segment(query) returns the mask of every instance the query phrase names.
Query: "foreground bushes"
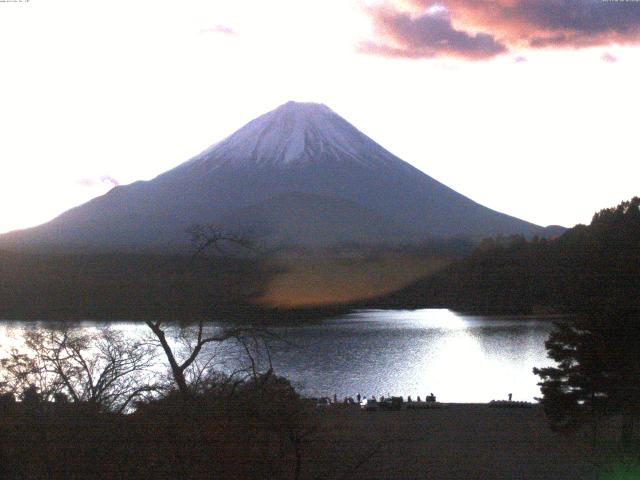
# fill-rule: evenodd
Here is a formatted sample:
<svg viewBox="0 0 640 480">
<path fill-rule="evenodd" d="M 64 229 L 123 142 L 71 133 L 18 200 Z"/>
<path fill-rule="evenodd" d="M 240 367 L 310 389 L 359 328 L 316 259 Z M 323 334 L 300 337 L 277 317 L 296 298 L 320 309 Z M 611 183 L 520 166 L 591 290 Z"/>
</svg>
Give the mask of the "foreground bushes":
<svg viewBox="0 0 640 480">
<path fill-rule="evenodd" d="M 139 405 L 134 413 L 127 415 L 107 412 L 87 403 L 48 402 L 27 398 L 19 403 L 6 396 L 0 403 L 0 479 L 22 479 L 59 478 L 63 479 L 88 478 L 104 479 L 121 478 L 187 479 L 298 478 L 307 440 L 315 431 L 314 409 L 297 395 L 288 381 L 268 374 L 254 382 L 245 383 L 233 392 L 209 392 L 188 398 L 172 392 L 163 398 Z"/>
</svg>

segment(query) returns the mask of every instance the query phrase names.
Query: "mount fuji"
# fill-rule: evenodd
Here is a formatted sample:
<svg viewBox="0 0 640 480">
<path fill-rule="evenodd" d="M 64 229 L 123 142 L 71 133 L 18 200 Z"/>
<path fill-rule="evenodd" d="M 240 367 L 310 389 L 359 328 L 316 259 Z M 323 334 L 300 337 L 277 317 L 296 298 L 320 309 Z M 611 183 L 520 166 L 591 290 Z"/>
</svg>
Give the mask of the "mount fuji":
<svg viewBox="0 0 640 480">
<path fill-rule="evenodd" d="M 465 237 L 477 238 L 499 234 L 548 235 L 547 229 L 485 207 L 456 192 L 390 153 L 326 106 L 319 104 L 289 102 L 255 119 L 224 140 L 210 147 L 192 159 L 150 180 L 116 187 L 106 194 L 62 214 L 44 225 L 0 236 L 0 246 L 69 248 L 90 250 L 149 249 L 176 248 L 189 242 L 185 231 L 193 224 L 217 224 L 225 229 L 256 236 L 266 241 L 281 244 L 321 247 L 348 242 L 367 244 L 419 242 L 428 238 Z"/>
</svg>

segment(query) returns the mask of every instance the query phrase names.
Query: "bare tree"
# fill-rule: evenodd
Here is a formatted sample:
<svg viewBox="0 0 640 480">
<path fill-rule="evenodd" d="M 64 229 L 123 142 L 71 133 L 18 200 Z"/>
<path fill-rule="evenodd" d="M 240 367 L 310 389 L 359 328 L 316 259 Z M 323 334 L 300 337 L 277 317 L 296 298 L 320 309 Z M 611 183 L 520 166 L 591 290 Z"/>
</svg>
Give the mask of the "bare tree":
<svg viewBox="0 0 640 480">
<path fill-rule="evenodd" d="M 207 331 L 204 321 L 200 320 L 195 327 L 183 328 L 173 343 L 168 336 L 167 329 L 162 321 L 145 321 L 162 349 L 169 364 L 171 375 L 177 389 L 184 398 L 197 393 L 198 389 L 216 374 L 221 372 L 221 366 L 215 352 L 208 348 L 205 356 L 201 354 L 207 346 L 217 346 L 226 345 L 237 352 L 241 351 L 245 361 L 231 366 L 225 376 L 226 381 L 239 383 L 249 378 L 258 379 L 273 372 L 268 344 L 269 340 L 277 337 L 265 330 L 249 326 Z M 267 361 L 266 373 L 262 368 L 264 356 Z M 229 357 L 234 355 L 228 350 L 224 354 Z"/>
<path fill-rule="evenodd" d="M 201 354 L 206 346 L 220 345 L 230 342 L 242 348 L 250 365 L 249 369 L 241 367 L 226 374 L 228 380 L 242 381 L 237 378 L 247 379 L 243 376 L 250 370 L 252 377 L 257 378 L 259 371 L 255 358 L 263 348 L 268 352 L 266 339 L 273 336 L 269 332 L 251 327 L 241 327 L 206 331 L 204 320 L 200 320 L 195 327 L 183 329 L 178 337 L 179 342 L 171 342 L 167 335 L 167 329 L 162 320 L 151 321 L 147 319 L 146 324 L 150 329 L 166 357 L 174 383 L 181 395 L 185 397 L 194 394 L 205 377 L 220 372 L 210 348 L 204 359 Z M 188 229 L 194 248 L 193 259 L 211 248 L 219 254 L 225 254 L 224 245 L 235 245 L 251 251 L 255 247 L 250 240 L 242 236 L 226 232 L 212 224 L 210 225 L 194 225 Z M 272 372 L 270 357 L 267 353 L 269 363 L 268 374 Z M 253 349 L 248 347 L 251 340 Z"/>
<path fill-rule="evenodd" d="M 210 248 L 220 254 L 228 254 L 224 249 L 224 245 L 235 245 L 247 250 L 255 250 L 254 242 L 245 236 L 233 233 L 226 232 L 214 224 L 204 225 L 197 224 L 191 226 L 187 231 L 191 238 L 192 243 L 194 246 L 194 252 L 193 257 L 196 257 Z"/>
<path fill-rule="evenodd" d="M 3 381 L 6 389 L 12 391 L 19 396 L 26 392 L 37 392 L 42 400 L 51 401 L 66 398 L 75 402 L 89 402 L 111 411 L 124 412 L 129 408 L 132 402 L 155 390 L 151 368 L 154 358 L 153 349 L 143 341 L 129 339 L 122 332 L 109 328 L 102 328 L 95 332 L 65 326 L 59 329 L 39 329 L 24 332 L 24 350 L 11 349 L 8 356 L 1 361 Z"/>
</svg>

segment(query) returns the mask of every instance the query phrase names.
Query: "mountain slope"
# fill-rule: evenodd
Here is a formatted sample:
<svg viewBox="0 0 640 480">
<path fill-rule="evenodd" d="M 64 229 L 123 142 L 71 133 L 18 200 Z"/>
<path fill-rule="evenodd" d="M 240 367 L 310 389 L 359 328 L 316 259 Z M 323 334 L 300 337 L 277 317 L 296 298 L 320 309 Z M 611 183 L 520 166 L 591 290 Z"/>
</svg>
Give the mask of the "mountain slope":
<svg viewBox="0 0 640 480">
<path fill-rule="evenodd" d="M 350 241 L 357 237 L 366 243 L 393 238 L 398 241 L 413 241 L 430 237 L 471 236 L 476 238 L 498 234 L 546 235 L 543 228 L 484 207 L 456 192 L 391 154 L 324 105 L 289 102 L 251 122 L 223 141 L 214 145 L 192 159 L 152 180 L 114 188 L 107 194 L 66 212 L 43 226 L 2 236 L 0 245 L 27 246 L 43 245 L 78 248 L 117 249 L 164 248 L 186 243 L 185 230 L 194 223 L 216 223 L 250 228 L 253 221 L 259 223 L 269 214 L 272 226 L 286 226 L 287 243 L 318 244 L 318 235 L 310 235 L 309 230 L 316 219 L 327 243 Z M 318 203 L 333 205 L 319 217 Z M 282 203 L 288 197 L 298 208 L 286 209 Z M 380 227 L 397 233 L 380 231 Z M 356 215 L 355 210 L 368 213 Z"/>
<path fill-rule="evenodd" d="M 226 215 L 220 223 L 233 231 L 241 232 L 255 239 L 267 238 L 271 241 L 283 246 L 290 245 L 295 238 L 298 244 L 309 246 L 323 246 L 344 243 L 370 244 L 395 243 L 403 241 L 410 237 L 410 229 L 391 218 L 386 218 L 351 201 L 298 192 L 290 192 L 267 200 L 259 204 L 233 211 Z"/>
</svg>

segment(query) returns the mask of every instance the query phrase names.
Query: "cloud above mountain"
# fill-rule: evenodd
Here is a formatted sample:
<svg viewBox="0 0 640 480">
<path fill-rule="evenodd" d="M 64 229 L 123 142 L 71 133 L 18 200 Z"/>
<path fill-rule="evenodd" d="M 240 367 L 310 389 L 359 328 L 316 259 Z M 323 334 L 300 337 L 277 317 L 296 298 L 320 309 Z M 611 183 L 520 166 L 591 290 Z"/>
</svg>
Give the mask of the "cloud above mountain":
<svg viewBox="0 0 640 480">
<path fill-rule="evenodd" d="M 201 28 L 200 33 L 203 34 L 214 34 L 235 35 L 236 31 L 232 28 L 223 24 L 219 24 L 212 27 Z"/>
<path fill-rule="evenodd" d="M 436 3 L 432 0 L 391 0 L 365 8 L 372 21 L 376 38 L 361 45 L 360 51 L 390 57 L 427 58 L 443 56 L 476 59 L 491 58 L 515 49 L 581 48 L 598 46 L 640 44 L 640 2 L 630 1 L 580 0 L 443 0 Z"/>
<path fill-rule="evenodd" d="M 82 186 L 87 187 L 93 187 L 101 185 L 106 185 L 115 187 L 120 185 L 120 182 L 115 178 L 109 175 L 100 175 L 102 176 L 89 177 L 85 177 L 78 180 L 77 183 Z"/>
<path fill-rule="evenodd" d="M 488 58 L 506 52 L 506 47 L 495 40 L 494 36 L 484 33 L 470 33 L 454 28 L 449 12 L 445 9 L 435 8 L 420 16 L 413 16 L 384 5 L 370 8 L 369 12 L 373 20 L 376 33 L 381 40 L 365 42 L 360 45 L 360 50 L 366 53 L 378 54 L 383 56 L 415 58 L 431 58 L 443 55 L 461 57 L 469 59 L 479 59 Z"/>
</svg>

